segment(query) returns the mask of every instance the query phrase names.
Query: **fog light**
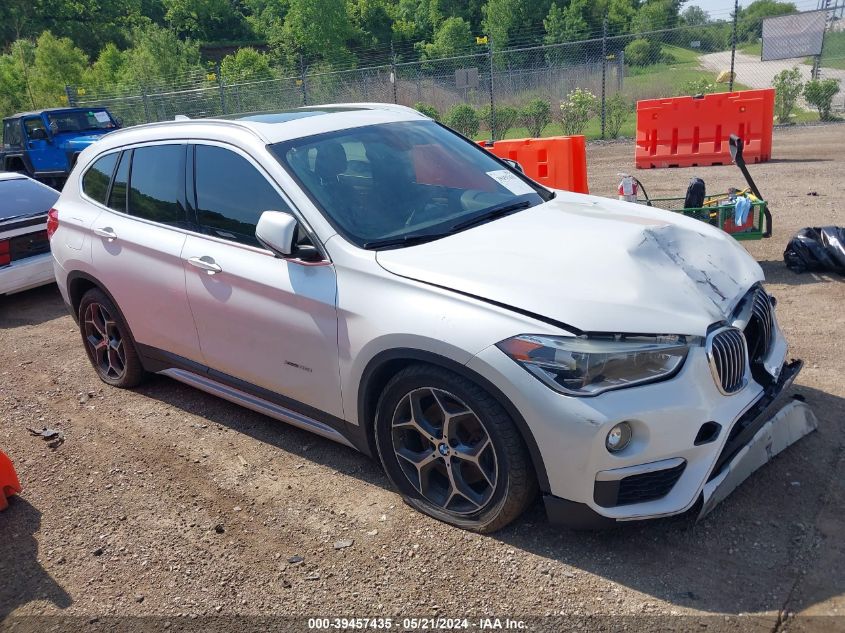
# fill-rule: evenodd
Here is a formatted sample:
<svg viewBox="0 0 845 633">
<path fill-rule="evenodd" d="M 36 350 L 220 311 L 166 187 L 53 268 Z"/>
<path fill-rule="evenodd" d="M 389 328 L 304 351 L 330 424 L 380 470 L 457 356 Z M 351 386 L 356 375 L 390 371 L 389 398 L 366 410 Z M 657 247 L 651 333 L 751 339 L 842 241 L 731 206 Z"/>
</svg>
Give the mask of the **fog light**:
<svg viewBox="0 0 845 633">
<path fill-rule="evenodd" d="M 622 422 L 612 427 L 606 438 L 606 448 L 611 452 L 618 452 L 622 450 L 629 444 L 632 437 L 632 430 L 629 422 Z"/>
</svg>

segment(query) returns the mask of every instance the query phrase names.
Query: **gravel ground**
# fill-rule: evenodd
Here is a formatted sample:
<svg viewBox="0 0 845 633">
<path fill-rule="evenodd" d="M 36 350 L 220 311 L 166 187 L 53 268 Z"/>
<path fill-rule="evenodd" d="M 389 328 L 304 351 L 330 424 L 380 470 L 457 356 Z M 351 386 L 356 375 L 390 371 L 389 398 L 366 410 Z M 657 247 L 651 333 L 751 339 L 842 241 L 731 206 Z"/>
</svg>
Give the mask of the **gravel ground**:
<svg viewBox="0 0 845 633">
<path fill-rule="evenodd" d="M 845 428 L 845 284 L 840 277 L 792 274 L 780 260 L 788 237 L 801 226 L 845 223 L 842 206 L 845 124 L 776 131 L 772 162 L 750 168 L 775 213 L 775 237 L 747 246 L 763 266 L 794 354 L 808 363 L 793 390 L 804 395 L 819 417 L 819 429 L 754 475 L 704 521 L 670 520 L 598 533 L 577 533 L 548 525 L 539 504 L 506 529 L 488 537 L 463 532 L 420 515 L 403 504 L 375 463 L 350 450 L 158 376 L 137 391 L 121 391 L 101 385 L 87 362 L 73 320 L 66 314 L 55 286 L 0 299 L 0 445 L 14 460 L 25 491 L 0 517 L 0 623 L 0 630 L 46 630 L 67 622 L 70 630 L 116 630 L 119 623 L 155 630 L 191 628 L 247 629 L 235 616 L 377 616 L 512 617 L 566 616 L 563 621 L 531 620 L 528 628 L 729 629 L 737 623 L 724 617 L 752 613 L 739 622 L 748 630 L 845 630 L 845 464 L 842 433 Z M 742 182 L 736 167 L 637 171 L 652 195 L 682 194 L 693 172 L 705 178 L 711 191 Z M 633 170 L 633 148 L 629 142 L 589 146 L 589 168 L 593 193 L 614 195 L 619 171 Z M 62 430 L 65 442 L 53 450 L 25 429 L 46 426 Z M 259 620 L 266 629 L 285 620 Z"/>
</svg>

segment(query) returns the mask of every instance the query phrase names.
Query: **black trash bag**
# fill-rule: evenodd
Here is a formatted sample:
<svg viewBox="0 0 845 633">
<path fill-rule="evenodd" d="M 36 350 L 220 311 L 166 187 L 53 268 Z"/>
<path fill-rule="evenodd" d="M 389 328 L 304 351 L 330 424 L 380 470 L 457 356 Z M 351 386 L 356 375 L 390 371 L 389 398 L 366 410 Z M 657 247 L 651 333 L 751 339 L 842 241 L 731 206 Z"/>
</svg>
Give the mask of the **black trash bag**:
<svg viewBox="0 0 845 633">
<path fill-rule="evenodd" d="M 807 271 L 823 271 L 836 272 L 845 276 L 845 228 L 833 226 L 825 227 L 807 227 L 800 230 L 793 236 L 784 252 L 784 261 L 787 267 L 795 272 L 800 273 Z"/>
<path fill-rule="evenodd" d="M 684 209 L 697 209 L 703 207 L 706 195 L 704 182 L 701 178 L 693 177 L 690 181 L 686 194 L 684 204 Z"/>
</svg>

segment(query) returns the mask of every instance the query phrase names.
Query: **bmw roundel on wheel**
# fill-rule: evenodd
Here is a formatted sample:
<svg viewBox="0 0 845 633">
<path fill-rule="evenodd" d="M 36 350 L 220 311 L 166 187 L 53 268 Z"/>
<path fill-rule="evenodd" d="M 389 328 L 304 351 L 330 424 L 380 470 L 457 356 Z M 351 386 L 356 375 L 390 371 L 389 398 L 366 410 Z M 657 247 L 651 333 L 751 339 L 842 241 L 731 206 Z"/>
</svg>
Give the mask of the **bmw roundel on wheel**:
<svg viewBox="0 0 845 633">
<path fill-rule="evenodd" d="M 51 246 L 59 289 L 74 317 L 93 369 L 109 386 L 134 388 L 150 373 L 159 373 L 376 457 L 405 501 L 420 512 L 468 530 L 493 531 L 511 522 L 540 495 L 551 521 L 586 528 L 686 513 L 704 514 L 766 461 L 815 427 L 815 419 L 805 404 L 779 399 L 800 370 L 801 361 L 791 361 L 760 267 L 732 237 L 704 223 L 646 206 L 544 188 L 474 143 L 411 109 L 379 103 L 307 108 L 234 120 L 187 120 L 145 125 L 113 132 L 82 152 L 52 213 Z"/>
</svg>

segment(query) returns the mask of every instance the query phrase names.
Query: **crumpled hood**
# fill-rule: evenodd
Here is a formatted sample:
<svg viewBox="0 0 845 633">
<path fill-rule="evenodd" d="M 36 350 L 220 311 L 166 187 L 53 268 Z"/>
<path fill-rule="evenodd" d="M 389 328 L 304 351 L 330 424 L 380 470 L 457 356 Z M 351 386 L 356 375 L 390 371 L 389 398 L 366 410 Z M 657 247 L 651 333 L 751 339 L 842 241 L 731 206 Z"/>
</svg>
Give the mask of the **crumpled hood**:
<svg viewBox="0 0 845 633">
<path fill-rule="evenodd" d="M 610 332 L 705 335 L 708 326 L 725 318 L 752 284 L 763 279 L 761 267 L 733 238 L 703 222 L 666 211 L 592 196 L 559 191 L 556 198 L 546 203 L 436 241 L 401 249 L 378 251 L 377 260 L 389 272 L 525 310 L 587 332 Z"/>
</svg>

